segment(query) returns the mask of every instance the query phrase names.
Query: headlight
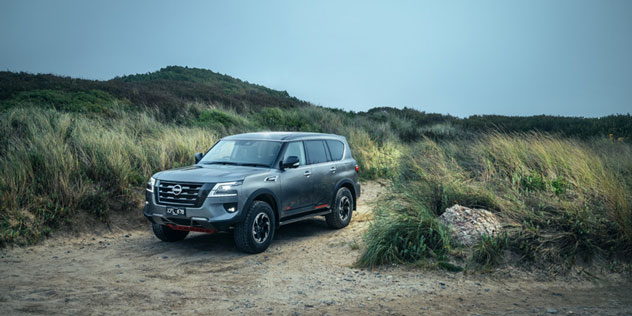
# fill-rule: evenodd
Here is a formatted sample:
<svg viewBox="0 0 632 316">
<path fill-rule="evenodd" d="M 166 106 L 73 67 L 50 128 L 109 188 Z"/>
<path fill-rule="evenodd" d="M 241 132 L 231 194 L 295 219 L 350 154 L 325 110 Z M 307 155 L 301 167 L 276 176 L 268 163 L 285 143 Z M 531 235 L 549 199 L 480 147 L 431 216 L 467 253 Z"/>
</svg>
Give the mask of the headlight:
<svg viewBox="0 0 632 316">
<path fill-rule="evenodd" d="M 217 183 L 213 188 L 209 194 L 208 197 L 226 197 L 237 196 L 238 191 L 237 190 L 239 186 L 244 182 L 242 181 L 235 181 L 233 182 Z"/>
<path fill-rule="evenodd" d="M 147 184 L 146 190 L 153 193 L 154 192 L 154 188 L 156 181 L 157 180 L 153 177 L 151 177 Z"/>
</svg>

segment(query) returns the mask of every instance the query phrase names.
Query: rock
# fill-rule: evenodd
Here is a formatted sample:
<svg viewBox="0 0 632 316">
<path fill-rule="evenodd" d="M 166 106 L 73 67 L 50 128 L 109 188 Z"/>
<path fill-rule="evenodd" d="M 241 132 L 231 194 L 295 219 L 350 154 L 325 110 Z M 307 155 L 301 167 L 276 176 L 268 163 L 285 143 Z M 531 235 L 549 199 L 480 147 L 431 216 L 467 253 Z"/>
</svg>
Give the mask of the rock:
<svg viewBox="0 0 632 316">
<path fill-rule="evenodd" d="M 480 209 L 473 209 L 456 204 L 445 211 L 440 217 L 440 222 L 451 229 L 453 240 L 459 244 L 465 246 L 471 246 L 479 242 L 482 235 L 495 236 L 502 231 L 502 227 L 498 218 L 492 213 L 486 210 Z"/>
</svg>

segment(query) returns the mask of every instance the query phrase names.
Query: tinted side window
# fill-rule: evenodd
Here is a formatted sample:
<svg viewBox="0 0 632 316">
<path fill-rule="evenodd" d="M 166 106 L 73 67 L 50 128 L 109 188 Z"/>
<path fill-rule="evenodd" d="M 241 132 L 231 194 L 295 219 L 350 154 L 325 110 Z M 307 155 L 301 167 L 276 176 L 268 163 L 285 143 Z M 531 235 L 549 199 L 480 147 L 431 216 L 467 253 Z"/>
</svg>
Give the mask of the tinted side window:
<svg viewBox="0 0 632 316">
<path fill-rule="evenodd" d="M 283 161 L 286 161 L 288 157 L 293 156 L 297 156 L 299 159 L 299 165 L 302 166 L 306 164 L 305 157 L 305 153 L 303 145 L 303 143 L 299 141 L 300 142 L 292 142 L 288 144 L 285 153 L 283 157 Z"/>
<path fill-rule="evenodd" d="M 319 163 L 328 161 L 327 154 L 325 150 L 324 142 L 319 140 L 317 141 L 305 141 L 305 148 L 307 152 L 308 162 L 311 164 Z"/>
<path fill-rule="evenodd" d="M 332 160 L 336 161 L 337 160 L 341 160 L 343 156 L 344 149 L 344 145 L 342 142 L 334 140 L 326 140 L 332 159 Z"/>
</svg>

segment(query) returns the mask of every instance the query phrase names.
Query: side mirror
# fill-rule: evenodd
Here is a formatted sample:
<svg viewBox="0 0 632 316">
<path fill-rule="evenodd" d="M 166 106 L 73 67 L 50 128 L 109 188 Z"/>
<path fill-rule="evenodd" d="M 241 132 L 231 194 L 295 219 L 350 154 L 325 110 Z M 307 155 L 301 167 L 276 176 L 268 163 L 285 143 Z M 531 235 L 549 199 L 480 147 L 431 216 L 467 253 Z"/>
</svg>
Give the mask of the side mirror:
<svg viewBox="0 0 632 316">
<path fill-rule="evenodd" d="M 292 168 L 296 168 L 299 166 L 300 162 L 298 157 L 296 156 L 289 156 L 286 160 L 281 162 L 281 169 Z"/>
<path fill-rule="evenodd" d="M 195 162 L 196 164 L 200 162 L 200 161 L 203 157 L 203 153 L 199 152 L 195 154 Z"/>
</svg>

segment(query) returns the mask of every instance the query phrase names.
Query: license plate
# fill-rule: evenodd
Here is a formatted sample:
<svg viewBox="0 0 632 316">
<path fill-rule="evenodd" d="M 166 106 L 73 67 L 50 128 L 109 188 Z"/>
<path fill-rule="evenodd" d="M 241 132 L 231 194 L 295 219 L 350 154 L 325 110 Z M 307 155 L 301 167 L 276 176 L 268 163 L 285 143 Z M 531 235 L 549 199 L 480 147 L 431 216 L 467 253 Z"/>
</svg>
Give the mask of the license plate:
<svg viewBox="0 0 632 316">
<path fill-rule="evenodd" d="M 166 210 L 167 215 L 182 217 L 185 217 L 186 215 L 186 210 L 185 208 L 181 208 L 167 207 Z"/>
</svg>

